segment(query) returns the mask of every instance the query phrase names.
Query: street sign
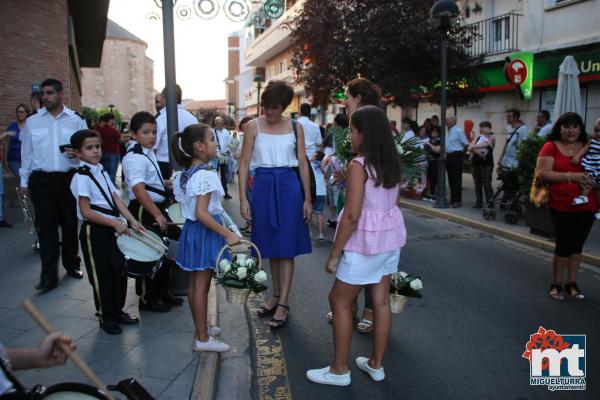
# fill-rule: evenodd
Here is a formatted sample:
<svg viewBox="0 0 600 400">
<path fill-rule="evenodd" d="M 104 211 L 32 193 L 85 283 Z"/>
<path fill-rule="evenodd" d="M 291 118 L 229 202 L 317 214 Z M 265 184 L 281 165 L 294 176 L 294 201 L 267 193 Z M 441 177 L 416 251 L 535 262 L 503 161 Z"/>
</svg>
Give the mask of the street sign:
<svg viewBox="0 0 600 400">
<path fill-rule="evenodd" d="M 512 85 L 516 87 L 520 97 L 525 100 L 531 100 L 533 87 L 533 65 L 534 55 L 530 52 L 517 52 L 506 57 L 505 62 L 504 72 L 506 80 Z"/>
</svg>

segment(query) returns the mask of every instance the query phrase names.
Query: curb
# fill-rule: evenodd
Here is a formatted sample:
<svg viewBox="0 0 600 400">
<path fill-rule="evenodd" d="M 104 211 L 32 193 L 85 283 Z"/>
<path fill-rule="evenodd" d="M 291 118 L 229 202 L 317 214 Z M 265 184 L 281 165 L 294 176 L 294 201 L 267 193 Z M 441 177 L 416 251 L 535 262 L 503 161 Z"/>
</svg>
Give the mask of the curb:
<svg viewBox="0 0 600 400">
<path fill-rule="evenodd" d="M 405 200 L 400 203 L 402 207 L 421 213 L 444 219 L 477 229 L 527 245 L 549 252 L 553 252 L 555 247 L 554 242 L 540 239 L 495 226 L 480 222 L 467 218 L 451 214 L 442 210 L 416 204 L 410 201 Z M 582 255 L 582 261 L 595 266 L 600 266 L 600 257 L 589 253 L 584 252 Z"/>
<path fill-rule="evenodd" d="M 196 372 L 194 382 L 190 396 L 190 400 L 214 400 L 218 381 L 220 362 L 220 353 L 214 352 L 201 352 L 200 358 Z M 211 286 L 208 297 L 208 326 L 219 326 L 217 294 L 214 282 Z"/>
</svg>

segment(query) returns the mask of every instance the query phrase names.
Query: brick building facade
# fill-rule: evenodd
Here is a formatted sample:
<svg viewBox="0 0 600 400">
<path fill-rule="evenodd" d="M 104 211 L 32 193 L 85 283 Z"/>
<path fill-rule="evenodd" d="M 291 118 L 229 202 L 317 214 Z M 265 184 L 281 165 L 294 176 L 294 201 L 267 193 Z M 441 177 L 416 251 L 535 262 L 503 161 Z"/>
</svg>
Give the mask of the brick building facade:
<svg viewBox="0 0 600 400">
<path fill-rule="evenodd" d="M 21 102 L 28 105 L 33 83 L 40 83 L 45 79 L 51 77 L 61 80 L 64 87 L 65 105 L 77 110 L 81 108 L 81 91 L 80 66 L 97 67 L 100 61 L 108 10 L 108 0 L 89 2 L 82 0 L 56 0 L 51 2 L 40 0 L 0 0 L 0 97 L 0 127 L 5 128 L 10 122 L 15 120 L 15 106 Z"/>
<path fill-rule="evenodd" d="M 124 120 L 130 119 L 133 114 L 139 111 L 148 111 L 154 113 L 154 61 L 145 55 L 147 44 L 111 20 L 108 20 L 103 52 L 100 68 L 82 68 L 82 81 L 83 93 L 82 102 L 84 106 L 96 109 L 113 104 L 120 112 Z"/>
</svg>

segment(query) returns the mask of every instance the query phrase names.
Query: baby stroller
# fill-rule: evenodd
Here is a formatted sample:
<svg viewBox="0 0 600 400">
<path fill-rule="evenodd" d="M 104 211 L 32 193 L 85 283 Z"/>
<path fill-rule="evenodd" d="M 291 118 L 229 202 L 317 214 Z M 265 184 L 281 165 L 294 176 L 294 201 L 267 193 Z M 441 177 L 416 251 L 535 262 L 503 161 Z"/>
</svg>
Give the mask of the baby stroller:
<svg viewBox="0 0 600 400">
<path fill-rule="evenodd" d="M 515 170 L 511 170 L 499 168 L 497 179 L 501 181 L 497 189 L 482 211 L 482 215 L 485 220 L 495 220 L 497 215 L 496 211 L 495 204 L 499 202 L 499 209 L 505 211 L 504 218 L 505 222 L 512 225 L 517 224 L 520 218 L 523 214 L 523 206 L 519 203 L 523 195 L 519 189 L 518 180 L 518 176 Z M 512 198 L 506 195 L 513 194 Z"/>
</svg>

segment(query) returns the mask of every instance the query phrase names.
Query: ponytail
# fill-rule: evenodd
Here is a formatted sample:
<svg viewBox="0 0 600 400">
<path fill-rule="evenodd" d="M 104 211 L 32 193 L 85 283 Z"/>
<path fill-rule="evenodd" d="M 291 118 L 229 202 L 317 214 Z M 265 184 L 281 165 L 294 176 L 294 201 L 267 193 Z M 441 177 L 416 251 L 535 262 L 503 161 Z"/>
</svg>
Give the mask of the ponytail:
<svg viewBox="0 0 600 400">
<path fill-rule="evenodd" d="M 211 127 L 205 124 L 200 123 L 187 126 L 183 132 L 178 132 L 174 134 L 171 140 L 170 147 L 175 160 L 177 163 L 185 168 L 189 168 L 191 166 L 193 157 L 195 156 L 194 151 L 194 143 L 198 141 L 206 142 Z"/>
</svg>

